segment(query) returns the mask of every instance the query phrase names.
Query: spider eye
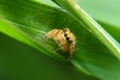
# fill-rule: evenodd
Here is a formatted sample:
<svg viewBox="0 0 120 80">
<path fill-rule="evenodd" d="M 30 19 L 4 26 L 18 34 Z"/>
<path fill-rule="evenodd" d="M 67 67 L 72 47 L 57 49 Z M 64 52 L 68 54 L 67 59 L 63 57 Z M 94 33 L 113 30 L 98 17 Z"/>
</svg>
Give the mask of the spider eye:
<svg viewBox="0 0 120 80">
<path fill-rule="evenodd" d="M 67 35 L 65 32 L 64 34 L 65 38 Z"/>
<path fill-rule="evenodd" d="M 66 36 L 66 40 L 69 40 L 69 37 Z"/>
<path fill-rule="evenodd" d="M 70 43 L 74 42 L 70 40 L 69 40 Z"/>
</svg>

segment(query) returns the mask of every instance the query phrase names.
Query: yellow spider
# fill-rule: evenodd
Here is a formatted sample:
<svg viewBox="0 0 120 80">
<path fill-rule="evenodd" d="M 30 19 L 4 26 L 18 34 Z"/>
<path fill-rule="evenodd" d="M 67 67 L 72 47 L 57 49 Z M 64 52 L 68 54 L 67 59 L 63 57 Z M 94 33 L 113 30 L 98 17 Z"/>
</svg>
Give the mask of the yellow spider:
<svg viewBox="0 0 120 80">
<path fill-rule="evenodd" d="M 69 54 L 68 61 L 70 61 L 73 55 L 75 49 L 76 41 L 74 34 L 70 32 L 71 31 L 67 28 L 63 29 L 64 30 L 60 29 L 54 29 L 45 34 L 44 39 L 45 37 L 45 41 L 46 40 L 52 37 L 53 37 L 53 38 L 57 43 L 61 50 L 68 53 Z"/>
</svg>

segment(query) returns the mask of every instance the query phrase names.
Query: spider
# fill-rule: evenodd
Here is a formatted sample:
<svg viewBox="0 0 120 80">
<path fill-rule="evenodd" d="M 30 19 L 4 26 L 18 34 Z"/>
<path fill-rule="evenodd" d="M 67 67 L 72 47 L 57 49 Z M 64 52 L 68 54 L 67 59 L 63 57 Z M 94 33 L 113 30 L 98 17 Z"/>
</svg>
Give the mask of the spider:
<svg viewBox="0 0 120 80">
<path fill-rule="evenodd" d="M 54 29 L 45 34 L 44 39 L 47 40 L 52 37 L 53 37 L 53 38 L 57 43 L 61 50 L 67 53 L 68 53 L 69 57 L 68 55 L 68 61 L 70 61 L 71 60 L 75 49 L 76 41 L 75 35 L 71 32 L 70 32 L 69 28 L 64 28 L 63 30 L 61 29 Z"/>
</svg>

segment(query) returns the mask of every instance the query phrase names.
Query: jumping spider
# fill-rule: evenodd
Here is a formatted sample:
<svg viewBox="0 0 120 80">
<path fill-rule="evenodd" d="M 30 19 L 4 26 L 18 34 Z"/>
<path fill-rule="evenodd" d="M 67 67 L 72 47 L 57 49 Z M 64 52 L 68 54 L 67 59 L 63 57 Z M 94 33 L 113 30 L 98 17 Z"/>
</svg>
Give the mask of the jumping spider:
<svg viewBox="0 0 120 80">
<path fill-rule="evenodd" d="M 54 29 L 45 34 L 44 39 L 45 37 L 45 41 L 46 40 L 52 37 L 53 37 L 53 38 L 57 43 L 61 50 L 68 53 L 69 57 L 68 55 L 68 61 L 70 61 L 73 55 L 75 49 L 76 41 L 74 34 L 70 32 L 71 31 L 67 28 L 63 29 L 64 30 L 60 29 Z"/>
</svg>

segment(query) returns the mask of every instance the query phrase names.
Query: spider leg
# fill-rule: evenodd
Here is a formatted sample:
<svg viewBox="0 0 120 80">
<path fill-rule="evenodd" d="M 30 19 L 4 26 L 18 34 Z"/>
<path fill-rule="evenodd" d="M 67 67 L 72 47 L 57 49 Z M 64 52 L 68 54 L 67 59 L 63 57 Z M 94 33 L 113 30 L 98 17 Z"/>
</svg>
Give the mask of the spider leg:
<svg viewBox="0 0 120 80">
<path fill-rule="evenodd" d="M 59 48 L 57 48 L 57 49 L 53 51 L 55 53 L 61 49 Z"/>
<path fill-rule="evenodd" d="M 75 45 L 73 44 L 70 45 L 69 54 L 68 60 L 69 62 L 72 58 L 74 51 Z"/>
<path fill-rule="evenodd" d="M 53 29 L 53 30 L 45 34 L 44 39 L 46 40 L 52 37 L 56 31 L 58 29 Z"/>
</svg>

